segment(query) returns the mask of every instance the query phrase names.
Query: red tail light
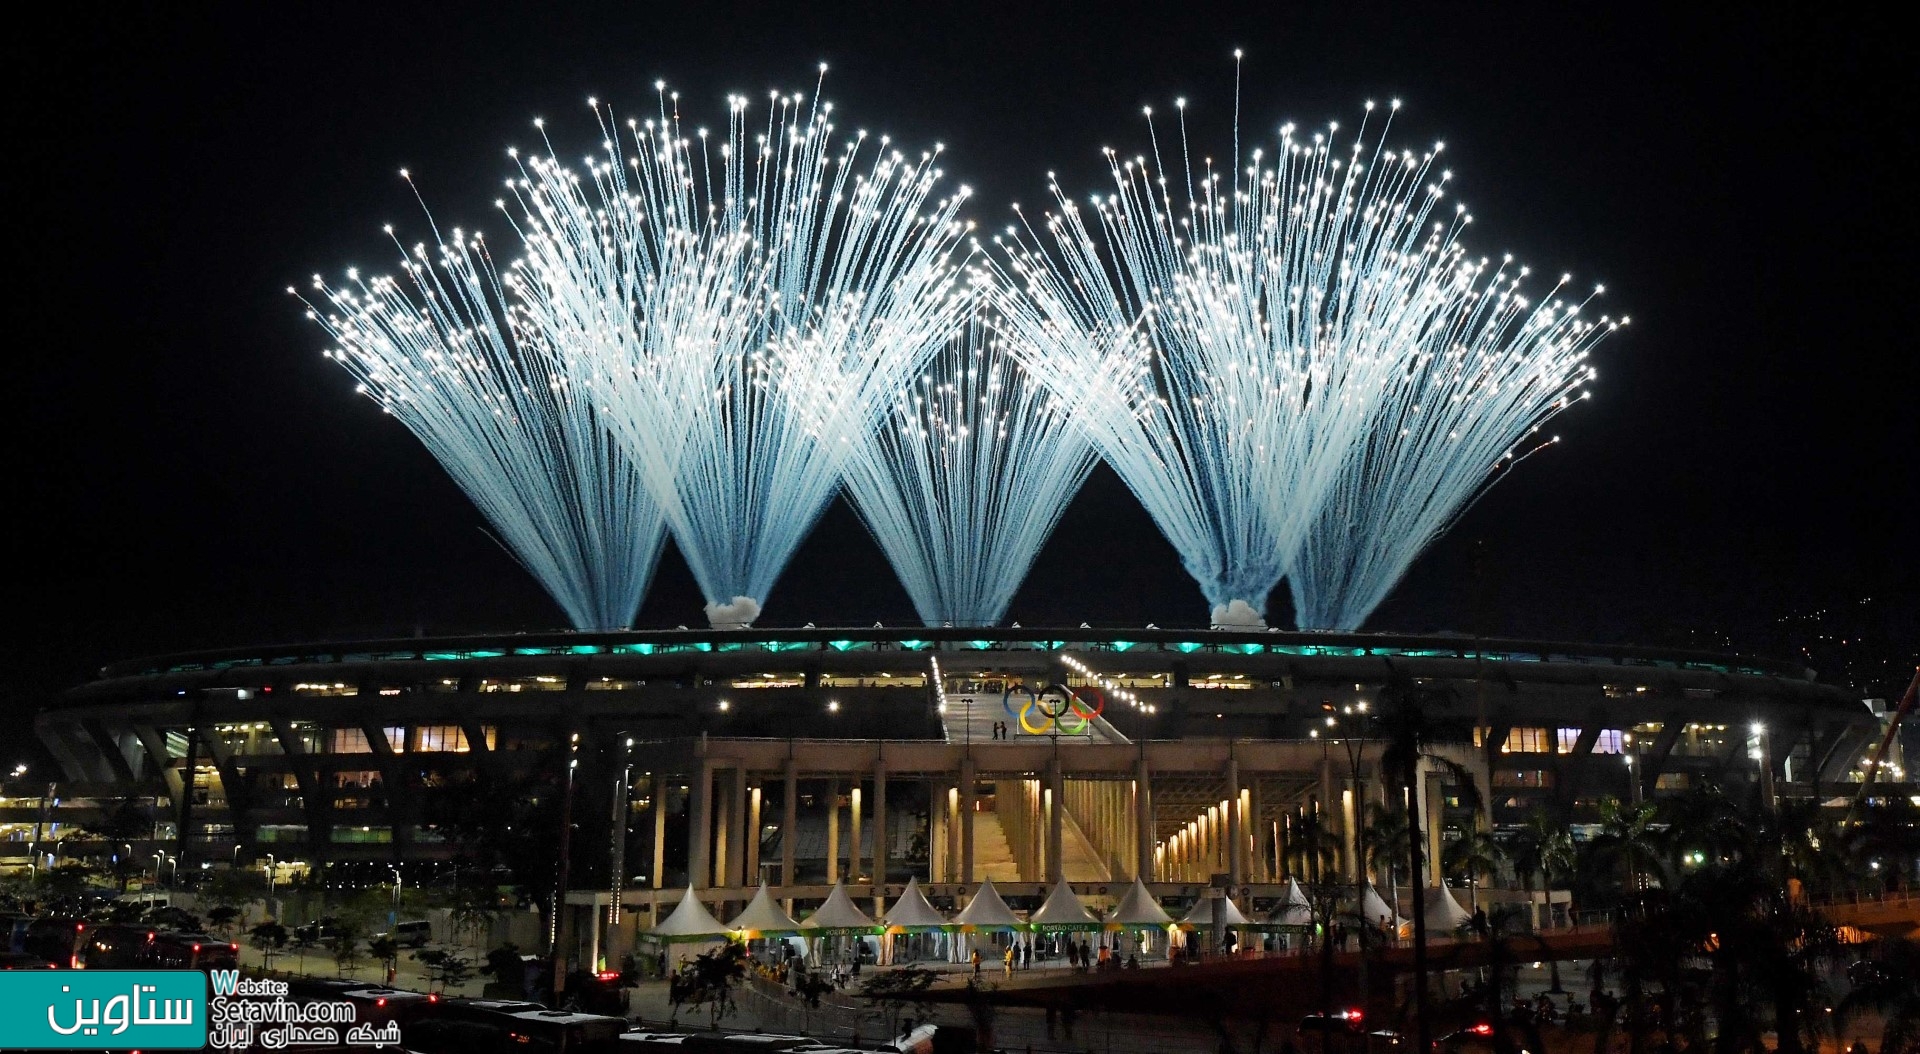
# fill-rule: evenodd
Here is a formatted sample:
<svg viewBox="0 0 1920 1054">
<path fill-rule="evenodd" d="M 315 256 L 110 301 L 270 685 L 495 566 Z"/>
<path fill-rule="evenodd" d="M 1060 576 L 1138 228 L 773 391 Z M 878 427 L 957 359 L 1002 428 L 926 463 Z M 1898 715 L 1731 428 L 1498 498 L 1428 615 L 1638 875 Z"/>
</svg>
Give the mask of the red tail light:
<svg viewBox="0 0 1920 1054">
<path fill-rule="evenodd" d="M 436 993 L 429 993 L 428 998 L 430 1003 L 437 1003 L 439 1000 L 439 995 Z"/>
<path fill-rule="evenodd" d="M 618 971 L 606 970 L 608 971 L 601 971 L 596 974 L 597 979 L 604 982 L 617 979 L 620 975 Z"/>
<path fill-rule="evenodd" d="M 1359 1021 L 1363 1019 L 1363 1011 L 1356 1009 L 1351 1009 L 1344 1012 L 1342 1016 L 1345 1020 L 1352 1021 Z"/>
<path fill-rule="evenodd" d="M 195 943 L 192 947 L 192 951 L 197 954 L 201 951 L 201 944 Z"/>
<path fill-rule="evenodd" d="M 377 997 L 375 1005 L 377 1008 L 386 1006 L 387 1002 L 386 997 Z"/>
<path fill-rule="evenodd" d="M 1485 1023 L 1480 1023 L 1471 1027 L 1470 1031 L 1476 1035 L 1483 1036 L 1491 1035 L 1493 1031 L 1491 1024 Z"/>
<path fill-rule="evenodd" d="M 230 943 L 229 946 L 230 951 L 237 951 L 238 947 L 237 943 Z"/>
<path fill-rule="evenodd" d="M 85 928 L 85 923 L 75 923 L 75 933 L 82 932 Z"/>
</svg>

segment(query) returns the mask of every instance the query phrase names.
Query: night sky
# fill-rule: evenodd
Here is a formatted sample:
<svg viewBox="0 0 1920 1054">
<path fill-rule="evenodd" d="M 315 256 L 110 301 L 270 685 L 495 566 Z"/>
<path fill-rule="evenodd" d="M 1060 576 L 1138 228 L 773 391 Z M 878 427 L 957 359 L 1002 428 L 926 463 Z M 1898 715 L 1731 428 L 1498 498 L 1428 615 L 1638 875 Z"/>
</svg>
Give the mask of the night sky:
<svg viewBox="0 0 1920 1054">
<path fill-rule="evenodd" d="M 408 166 L 443 225 L 501 229 L 492 207 L 510 144 L 532 145 L 531 119 L 545 117 L 564 156 L 592 151 L 587 95 L 639 114 L 662 77 L 682 92 L 683 111 L 718 124 L 726 92 L 811 88 L 820 61 L 843 120 L 917 146 L 943 141 L 950 180 L 971 184 L 981 226 L 1003 226 L 1010 202 L 1041 203 L 1049 169 L 1081 194 L 1103 187 L 1101 148 L 1144 149 L 1141 107 L 1187 96 L 1196 141 L 1227 153 L 1235 47 L 1246 48 L 1243 134 L 1255 141 L 1282 123 L 1355 122 L 1365 100 L 1404 99 L 1395 140 L 1410 147 L 1445 139 L 1457 197 L 1473 206 L 1470 248 L 1608 285 L 1605 310 L 1632 315 L 1632 329 L 1600 347 L 1595 397 L 1551 426 L 1566 442 L 1517 471 L 1418 563 L 1369 628 L 1478 631 L 1612 641 L 1679 642 L 1873 594 L 1913 611 L 1915 514 L 1915 58 L 1911 37 L 1860 5 L 1791 14 L 1765 4 L 1718 16 L 1695 7 L 1425 5 L 1419 12 L 1351 3 L 1203 11 L 1205 5 L 947 8 L 921 3 L 776 9 L 691 3 L 562 10 L 559 5 L 100 7 L 12 43 L 13 230 L 23 234 L 10 286 L 13 609 L 0 697 L 23 713 L 112 659 L 165 650 L 318 637 L 551 628 L 563 619 L 414 440 L 319 354 L 327 342 L 283 290 L 315 273 L 392 265 L 383 222 L 416 240 L 427 226 L 397 170 Z M 1024 623 L 1199 624 L 1203 598 L 1117 477 L 1102 468 L 1068 513 L 1011 610 Z M 770 596 L 763 624 L 911 622 L 909 601 L 851 511 L 836 503 Z M 693 579 L 670 547 L 639 620 L 644 627 L 702 623 Z M 1290 622 L 1282 585 L 1270 616 Z"/>
</svg>

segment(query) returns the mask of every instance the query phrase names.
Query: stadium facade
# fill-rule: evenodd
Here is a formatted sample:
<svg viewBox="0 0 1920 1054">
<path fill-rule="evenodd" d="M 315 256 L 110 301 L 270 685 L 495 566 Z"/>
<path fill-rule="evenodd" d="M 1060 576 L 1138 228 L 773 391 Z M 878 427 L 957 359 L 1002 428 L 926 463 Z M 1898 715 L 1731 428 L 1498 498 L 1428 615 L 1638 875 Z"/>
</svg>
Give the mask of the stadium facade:
<svg viewBox="0 0 1920 1054">
<path fill-rule="evenodd" d="M 1852 694 L 1791 665 L 1707 653 L 1449 636 L 1091 629 L 805 629 L 529 634 L 386 640 L 206 652 L 115 664 L 37 716 L 35 730 L 62 770 L 13 782 L 0 810 L 10 868 L 119 852 L 175 870 L 265 861 L 369 881 L 444 868 L 464 852 L 443 799 L 510 784 L 559 799 L 572 819 L 570 886 L 630 900 L 691 884 L 737 902 L 763 879 L 788 898 L 820 897 L 833 881 L 850 880 L 877 896 L 915 876 L 939 900 L 989 876 L 1016 896 L 1058 879 L 1099 884 L 1139 875 L 1178 887 L 1221 877 L 1255 895 L 1289 871 L 1289 838 L 1307 823 L 1333 834 L 1338 867 L 1351 874 L 1366 806 L 1384 795 L 1371 716 L 1388 685 L 1418 686 L 1431 724 L 1456 734 L 1419 789 L 1436 863 L 1443 841 L 1478 823 L 1512 824 L 1547 803 L 1578 821 L 1594 817 L 1600 799 L 1661 796 L 1705 781 L 1759 786 L 1773 796 L 1831 797 L 1857 772 L 1883 721 Z M 153 828 L 100 841 L 101 816 L 143 802 Z M 1467 772 L 1478 794 L 1454 785 Z"/>
</svg>

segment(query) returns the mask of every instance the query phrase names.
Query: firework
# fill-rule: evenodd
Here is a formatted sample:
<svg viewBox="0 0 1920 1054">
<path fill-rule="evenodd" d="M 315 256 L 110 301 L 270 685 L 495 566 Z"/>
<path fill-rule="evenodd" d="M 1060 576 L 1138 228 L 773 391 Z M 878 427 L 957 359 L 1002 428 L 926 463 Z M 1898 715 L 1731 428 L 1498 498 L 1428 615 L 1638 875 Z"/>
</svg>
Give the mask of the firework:
<svg viewBox="0 0 1920 1054">
<path fill-rule="evenodd" d="M 635 464 L 612 440 L 598 411 L 545 366 L 544 354 L 530 348 L 525 315 L 516 309 L 480 236 L 455 231 L 449 239 L 401 250 L 400 277 L 364 278 L 354 270 L 339 287 L 315 277 L 307 311 L 337 342 L 326 354 L 360 380 L 360 390 L 378 402 L 424 444 L 485 516 L 505 546 L 540 583 L 578 629 L 613 629 L 630 625 L 651 578 L 666 535 L 661 511 L 649 496 Z"/>
<path fill-rule="evenodd" d="M 1150 153 L 1129 158 L 1107 151 L 1113 190 L 1078 203 L 1052 182 L 1057 207 L 1036 221 L 1023 215 L 1005 236 L 1003 306 L 1031 371 L 1054 385 L 1178 551 L 1209 602 L 1215 624 L 1262 624 L 1271 588 L 1288 575 L 1301 627 L 1355 629 L 1383 598 L 1414 558 L 1515 460 L 1514 449 L 1593 378 L 1587 352 L 1617 322 L 1588 319 L 1556 289 L 1536 304 L 1520 288 L 1525 269 L 1471 258 L 1459 239 L 1471 216 L 1443 203 L 1449 174 L 1438 168 L 1441 145 L 1420 152 L 1390 149 L 1384 120 L 1342 142 L 1337 124 L 1307 135 L 1283 126 L 1276 150 L 1254 149 L 1223 170 L 1191 151 L 1181 102 L 1177 165 L 1163 160 L 1156 133 Z"/>
<path fill-rule="evenodd" d="M 1038 552 L 1095 463 L 1091 446 L 1056 396 L 1024 373 L 981 319 L 954 338 L 910 389 L 897 393 L 885 424 L 856 446 L 845 470 L 846 486 L 856 508 L 899 575 L 923 621 L 930 625 L 993 625 L 999 622 Z"/>
<path fill-rule="evenodd" d="M 658 114 L 620 126 L 609 110 L 594 104 L 605 134 L 602 151 L 576 171 L 550 155 L 525 159 L 511 190 L 529 252 L 518 274 L 553 348 L 555 367 L 604 406 L 614 433 L 639 465 L 707 599 L 707 614 L 714 625 L 751 623 L 785 564 L 836 492 L 844 459 L 878 424 L 892 400 L 956 325 L 959 275 L 952 256 L 966 229 L 953 219 L 967 189 L 936 199 L 938 149 L 909 158 L 883 138 L 838 134 L 831 104 L 775 93 L 759 119 L 746 98 L 730 97 L 724 133 L 686 127 L 675 96 L 661 89 Z M 646 304 L 605 317 L 606 305 Z"/>
</svg>

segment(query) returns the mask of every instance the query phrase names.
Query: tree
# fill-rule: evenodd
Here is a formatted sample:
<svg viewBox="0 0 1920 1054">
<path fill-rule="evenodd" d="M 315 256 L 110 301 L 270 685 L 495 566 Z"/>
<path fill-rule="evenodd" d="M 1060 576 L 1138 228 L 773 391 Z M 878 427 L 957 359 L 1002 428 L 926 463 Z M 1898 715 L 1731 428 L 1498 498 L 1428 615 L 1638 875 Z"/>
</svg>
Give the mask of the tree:
<svg viewBox="0 0 1920 1054">
<path fill-rule="evenodd" d="M 389 932 L 372 937 L 368 943 L 368 954 L 381 962 L 385 975 L 385 980 L 390 983 L 396 974 L 400 947 L 398 942 Z"/>
<path fill-rule="evenodd" d="M 363 927 L 356 922 L 343 920 L 326 938 L 325 944 L 335 962 L 338 975 L 343 977 L 356 970 L 364 960 L 361 944 L 364 937 Z"/>
<path fill-rule="evenodd" d="M 1360 835 L 1360 843 L 1368 868 L 1387 880 L 1391 895 L 1397 907 L 1399 882 L 1408 857 L 1408 841 L 1409 829 L 1405 812 L 1381 802 L 1368 802 L 1366 810 L 1366 819 Z"/>
<path fill-rule="evenodd" d="M 977 1050 L 992 1051 L 995 1047 L 995 1027 L 1000 1007 L 995 997 L 998 987 L 997 983 L 983 981 L 980 976 L 970 976 L 963 988 L 961 1002 L 975 1028 Z"/>
<path fill-rule="evenodd" d="M 107 842 L 112 849 L 112 870 L 120 888 L 123 892 L 137 868 L 128 843 L 151 838 L 154 831 L 154 820 L 151 808 L 143 799 L 123 795 L 104 806 L 99 818 L 80 825 L 80 831 L 89 836 Z M 123 847 L 130 850 L 124 854 L 120 852 Z"/>
<path fill-rule="evenodd" d="M 231 905 L 218 905 L 210 909 L 207 913 L 207 921 L 214 931 L 224 936 L 230 933 L 240 916 L 240 909 Z"/>
<path fill-rule="evenodd" d="M 1478 888 L 1479 876 L 1496 872 L 1503 850 L 1499 843 L 1479 827 L 1477 819 L 1473 827 L 1445 845 L 1442 852 L 1442 867 L 1447 876 L 1467 881 L 1473 908 L 1479 910 Z"/>
<path fill-rule="evenodd" d="M 745 946 L 739 943 L 731 941 L 702 953 L 692 961 L 689 980 L 689 1002 L 707 1003 L 711 1027 L 717 1027 L 721 1019 L 734 1011 L 732 992 L 735 986 L 744 980 L 747 974 Z"/>
<path fill-rule="evenodd" d="M 1575 861 L 1575 846 L 1565 825 L 1557 821 L 1543 810 L 1536 808 L 1519 828 L 1501 837 L 1503 852 L 1511 863 L 1531 904 L 1537 875 L 1543 887 L 1550 892 L 1553 887 L 1553 875 L 1571 870 Z"/>
<path fill-rule="evenodd" d="M 1836 1008 L 1836 1016 L 1843 1025 L 1850 1025 L 1866 1011 L 1873 1011 L 1883 1022 L 1879 1050 L 1885 1054 L 1905 1053 L 1920 1049 L 1920 946 L 1907 939 L 1885 939 L 1878 944 L 1873 955 L 1852 971 L 1853 987 Z"/>
<path fill-rule="evenodd" d="M 1412 899 L 1414 996 L 1417 1050 L 1428 1051 L 1433 1045 L 1427 1004 L 1428 972 L 1424 896 L 1417 891 L 1424 887 L 1422 822 L 1418 807 L 1422 765 L 1437 767 L 1454 781 L 1477 813 L 1481 804 L 1476 783 L 1466 768 L 1436 752 L 1438 746 L 1470 741 L 1465 728 L 1456 723 L 1429 717 L 1430 709 L 1452 698 L 1449 691 L 1429 688 L 1397 672 L 1381 692 L 1377 728 L 1385 742 L 1380 765 L 1391 792 L 1397 792 L 1407 819 L 1409 872 L 1417 893 Z"/>
<path fill-rule="evenodd" d="M 267 890 L 263 873 L 251 868 L 229 868 L 212 873 L 197 894 L 201 902 L 216 906 L 240 907 L 262 898 Z"/>
<path fill-rule="evenodd" d="M 248 932 L 248 938 L 252 946 L 261 951 L 265 968 L 271 969 L 272 956 L 287 944 L 290 936 L 286 927 L 274 920 L 268 919 L 254 926 Z"/>
<path fill-rule="evenodd" d="M 912 965 L 883 972 L 875 973 L 862 982 L 860 990 L 862 995 L 879 1006 L 886 1018 L 889 1035 L 900 1036 L 900 1017 L 908 1007 L 918 1005 L 922 996 L 938 977 L 933 971 Z"/>
<path fill-rule="evenodd" d="M 1600 803 L 1600 831 L 1587 844 L 1589 874 L 1613 877 L 1620 883 L 1615 893 L 1616 897 L 1632 898 L 1643 892 L 1648 878 L 1666 879 L 1664 846 L 1654 830 L 1655 806 L 1651 803 L 1623 803 L 1609 796 Z"/>
<path fill-rule="evenodd" d="M 473 971 L 473 960 L 444 949 L 425 949 L 414 953 L 413 958 L 427 967 L 430 980 L 438 983 L 442 995 L 450 988 L 459 988 L 471 978 Z"/>
<path fill-rule="evenodd" d="M 449 919 L 456 933 L 466 933 L 471 937 L 477 951 L 493 923 L 502 912 L 500 890 L 493 882 L 490 874 L 471 870 L 463 870 L 457 874 L 448 899 Z"/>
</svg>

